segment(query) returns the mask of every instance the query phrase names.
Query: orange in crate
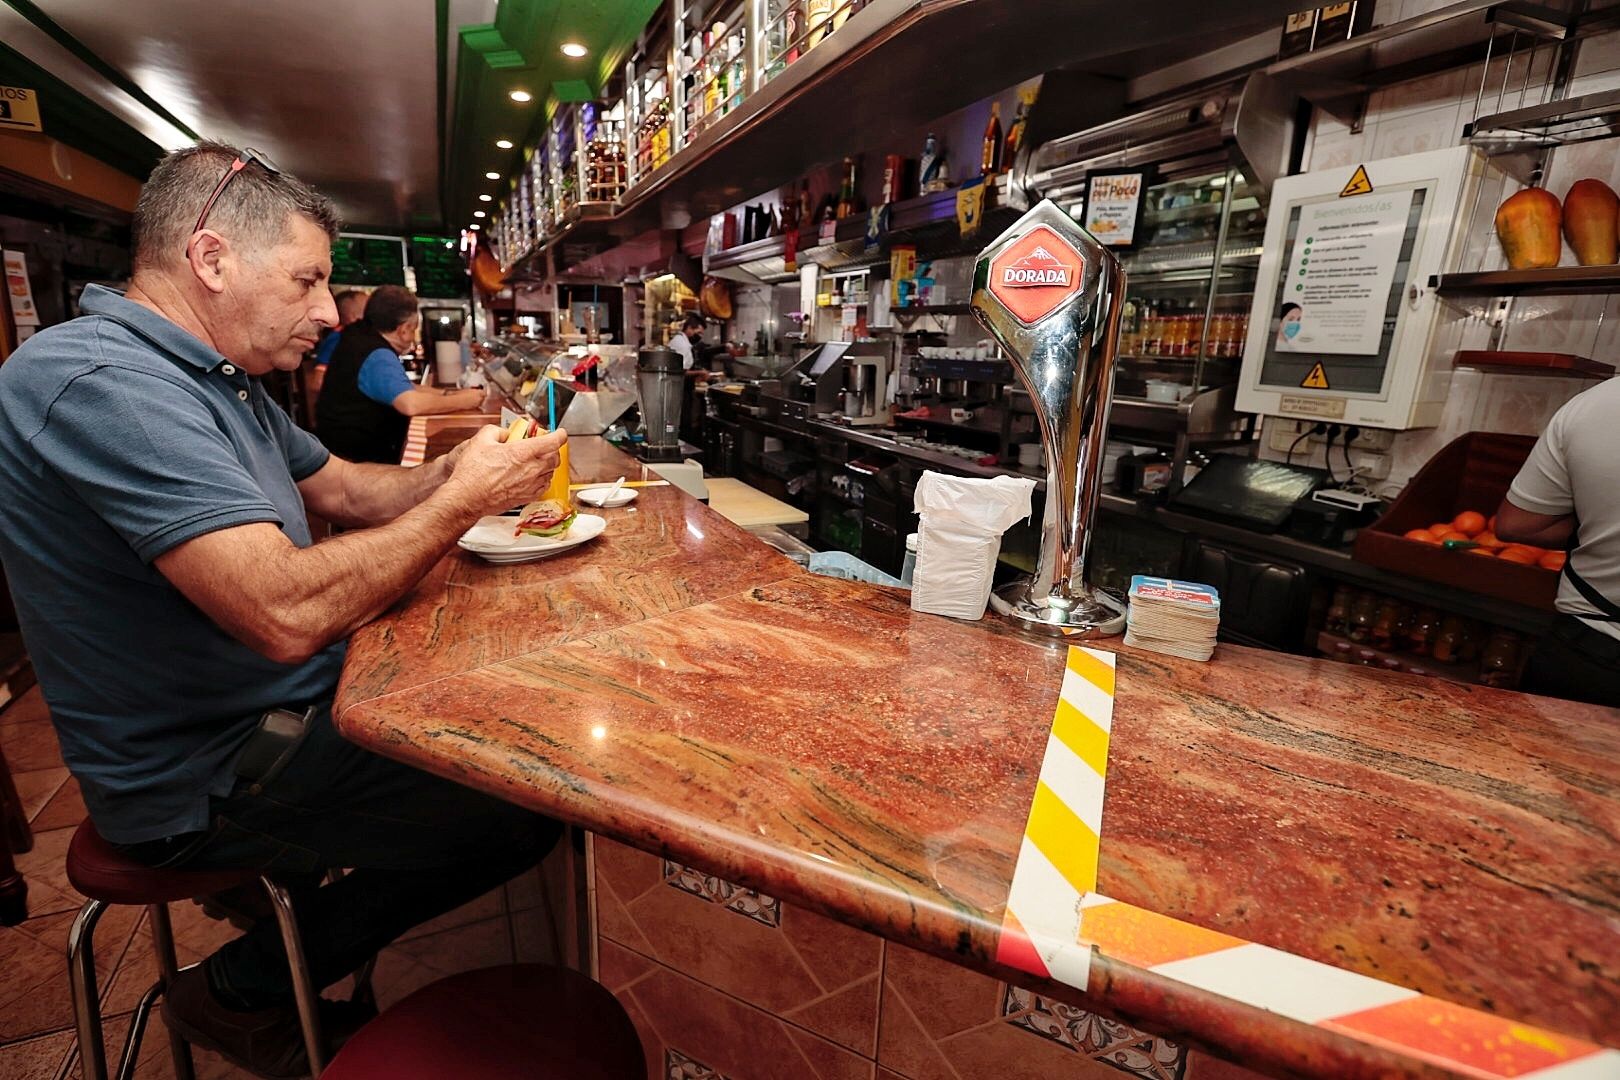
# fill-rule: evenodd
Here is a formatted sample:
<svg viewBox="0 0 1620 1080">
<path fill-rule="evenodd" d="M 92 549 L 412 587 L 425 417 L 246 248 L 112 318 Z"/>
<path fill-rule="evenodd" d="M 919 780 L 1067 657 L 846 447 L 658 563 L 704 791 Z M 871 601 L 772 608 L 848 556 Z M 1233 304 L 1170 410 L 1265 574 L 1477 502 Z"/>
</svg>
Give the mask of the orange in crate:
<svg viewBox="0 0 1620 1080">
<path fill-rule="evenodd" d="M 1540 558 L 1537 565 L 1544 569 L 1556 571 L 1562 571 L 1567 560 L 1567 552 L 1559 551 L 1549 551 Z"/>
<path fill-rule="evenodd" d="M 1465 510 L 1457 515 L 1451 524 L 1454 529 L 1469 536 L 1473 536 L 1485 530 L 1487 523 L 1485 515 L 1473 510 Z"/>
</svg>

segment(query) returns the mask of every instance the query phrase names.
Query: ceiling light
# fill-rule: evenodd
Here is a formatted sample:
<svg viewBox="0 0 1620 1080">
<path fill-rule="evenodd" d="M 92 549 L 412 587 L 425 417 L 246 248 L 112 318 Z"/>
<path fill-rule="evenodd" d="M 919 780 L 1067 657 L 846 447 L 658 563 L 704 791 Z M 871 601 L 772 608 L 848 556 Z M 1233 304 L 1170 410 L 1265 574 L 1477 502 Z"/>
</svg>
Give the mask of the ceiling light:
<svg viewBox="0 0 1620 1080">
<path fill-rule="evenodd" d="M 469 225 L 469 229 L 474 231 L 482 229 L 481 226 L 476 222 Z"/>
<path fill-rule="evenodd" d="M 509 150 L 513 148 L 514 144 L 511 140 L 505 139 L 498 139 L 495 144 L 499 150 Z"/>
<path fill-rule="evenodd" d="M 532 100 L 532 94 L 525 90 L 512 90 L 509 94 L 510 99 L 515 102 L 522 103 L 526 103 Z"/>
<path fill-rule="evenodd" d="M 487 180 L 500 180 L 500 175 L 498 172 L 491 171 L 484 173 Z"/>
<path fill-rule="evenodd" d="M 476 218 L 483 218 L 487 216 L 485 211 L 479 210 L 474 212 L 473 216 Z"/>
<path fill-rule="evenodd" d="M 493 202 L 493 197 L 488 194 L 480 194 L 478 197 L 480 202 Z"/>
<path fill-rule="evenodd" d="M 588 50 L 586 46 L 577 42 L 569 41 L 562 44 L 560 48 L 562 53 L 566 56 L 572 58 L 580 58 L 584 57 L 588 54 Z"/>
</svg>

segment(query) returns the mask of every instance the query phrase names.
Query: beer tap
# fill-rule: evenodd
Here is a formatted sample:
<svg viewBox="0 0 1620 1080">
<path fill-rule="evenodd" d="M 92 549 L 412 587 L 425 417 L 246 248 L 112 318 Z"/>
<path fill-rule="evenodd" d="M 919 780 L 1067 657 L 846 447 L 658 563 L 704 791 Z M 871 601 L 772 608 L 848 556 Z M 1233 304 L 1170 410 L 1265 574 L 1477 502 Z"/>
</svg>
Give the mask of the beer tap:
<svg viewBox="0 0 1620 1080">
<path fill-rule="evenodd" d="M 971 304 L 974 314 L 1011 356 L 1013 369 L 1033 401 L 1047 461 L 1046 494 L 1047 510 L 1035 575 L 1014 582 L 992 596 L 993 609 L 1035 632 L 1084 638 L 1120 633 L 1125 620 L 1123 605 L 1087 583 L 1086 562 L 1103 480 L 1100 474 L 1113 388 L 1117 344 L 1126 275 L 1113 255 L 1049 199 L 1041 201 L 983 251 L 975 264 Z"/>
</svg>

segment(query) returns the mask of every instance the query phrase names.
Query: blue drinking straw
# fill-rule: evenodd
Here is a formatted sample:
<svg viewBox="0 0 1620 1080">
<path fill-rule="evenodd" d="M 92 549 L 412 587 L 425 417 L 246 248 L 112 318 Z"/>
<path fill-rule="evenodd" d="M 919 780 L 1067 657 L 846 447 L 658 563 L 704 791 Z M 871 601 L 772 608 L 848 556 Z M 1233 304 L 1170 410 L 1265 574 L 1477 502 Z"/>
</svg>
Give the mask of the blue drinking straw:
<svg viewBox="0 0 1620 1080">
<path fill-rule="evenodd" d="M 549 376 L 545 376 L 547 387 L 549 422 L 549 429 L 554 432 L 557 428 L 555 382 Z"/>
</svg>

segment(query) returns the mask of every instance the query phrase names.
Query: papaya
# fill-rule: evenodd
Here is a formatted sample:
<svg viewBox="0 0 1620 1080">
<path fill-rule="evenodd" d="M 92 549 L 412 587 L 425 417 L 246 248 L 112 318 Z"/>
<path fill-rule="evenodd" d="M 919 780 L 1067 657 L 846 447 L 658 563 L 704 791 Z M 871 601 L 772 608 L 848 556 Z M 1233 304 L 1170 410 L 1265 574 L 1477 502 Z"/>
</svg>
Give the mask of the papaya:
<svg viewBox="0 0 1620 1080">
<path fill-rule="evenodd" d="M 1587 178 L 1575 182 L 1566 195 L 1563 206 L 1563 233 L 1582 266 L 1614 264 L 1620 249 L 1620 198 L 1604 181 Z"/>
<path fill-rule="evenodd" d="M 1516 270 L 1554 267 L 1558 264 L 1561 251 L 1560 231 L 1561 209 L 1558 198 L 1542 188 L 1525 188 L 1511 196 L 1500 205 L 1495 216 L 1496 230 L 1510 268 Z"/>
</svg>

